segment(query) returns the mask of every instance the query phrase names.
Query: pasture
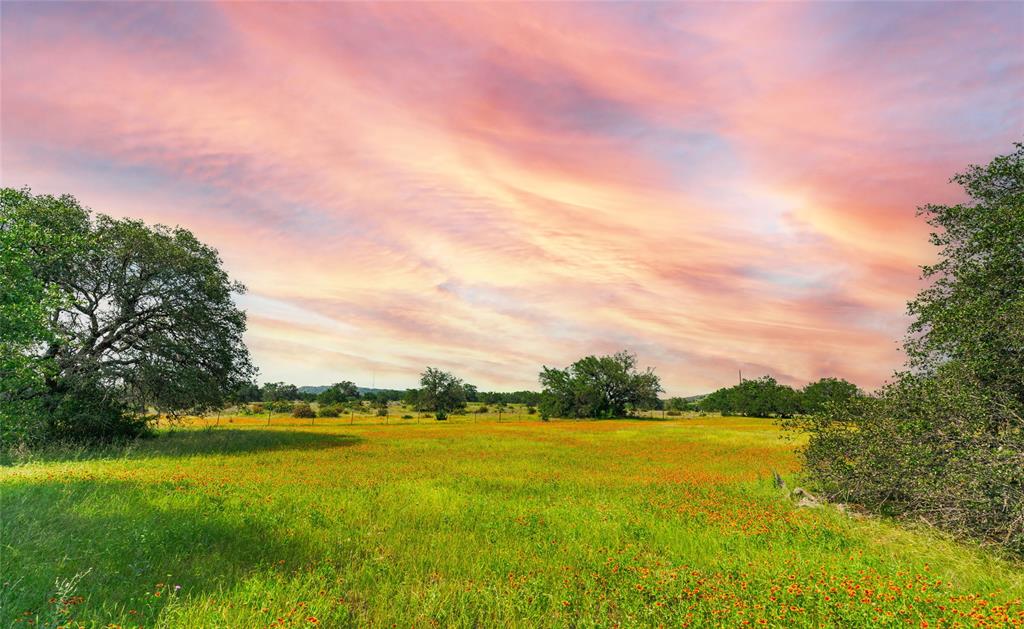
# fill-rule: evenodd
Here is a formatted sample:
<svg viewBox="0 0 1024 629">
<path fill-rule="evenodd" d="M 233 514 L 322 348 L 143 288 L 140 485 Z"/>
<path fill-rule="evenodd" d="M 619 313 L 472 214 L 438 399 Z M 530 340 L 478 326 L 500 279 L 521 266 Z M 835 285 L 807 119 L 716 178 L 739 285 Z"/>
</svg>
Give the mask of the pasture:
<svg viewBox="0 0 1024 629">
<path fill-rule="evenodd" d="M 798 509 L 770 480 L 775 469 L 792 485 L 798 466 L 793 447 L 768 420 L 712 417 L 546 423 L 514 412 L 503 417 L 464 415 L 447 422 L 360 417 L 309 420 L 256 417 L 207 418 L 125 448 L 38 453 L 6 461 L 0 472 L 3 516 L 0 621 L 5 626 L 163 627 L 700 626 L 851 627 L 1020 626 L 1024 621 L 1024 571 L 1020 565 L 925 530 L 842 514 L 834 508 Z"/>
</svg>

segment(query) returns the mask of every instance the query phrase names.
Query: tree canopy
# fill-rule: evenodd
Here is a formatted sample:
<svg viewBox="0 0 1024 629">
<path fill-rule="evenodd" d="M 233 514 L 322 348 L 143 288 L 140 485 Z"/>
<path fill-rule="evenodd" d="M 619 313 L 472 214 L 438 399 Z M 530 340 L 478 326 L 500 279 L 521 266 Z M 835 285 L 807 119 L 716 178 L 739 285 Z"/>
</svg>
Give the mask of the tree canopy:
<svg viewBox="0 0 1024 629">
<path fill-rule="evenodd" d="M 918 211 L 934 229 L 930 236 L 931 243 L 940 249 L 938 263 L 923 267 L 923 278 L 931 282 L 908 306 L 908 313 L 914 318 L 905 346 L 912 367 L 925 373 L 933 372 L 939 365 L 952 361 L 963 363 L 981 387 L 1011 397 L 1017 404 L 1024 405 L 1024 144 L 1016 144 L 1014 152 L 996 158 L 986 166 L 973 165 L 951 179 L 963 187 L 971 201 L 954 205 L 925 205 Z"/>
<path fill-rule="evenodd" d="M 150 407 L 165 412 L 198 412 L 223 405 L 230 394 L 252 378 L 255 372 L 242 338 L 246 325 L 245 315 L 231 299 L 245 288 L 228 277 L 217 253 L 187 230 L 92 214 L 70 196 L 33 195 L 27 190 L 4 189 L 0 217 L 4 241 L 16 255 L 4 257 L 2 269 L 5 288 L 3 317 L 14 318 L 18 335 L 3 334 L 5 361 L 17 356 L 20 376 L 5 370 L 2 377 L 3 403 L 9 413 L 21 402 L 36 405 L 36 420 L 21 413 L 15 424 L 28 428 L 25 422 L 42 421 L 48 425 L 35 427 L 69 436 L 81 433 L 103 433 L 103 424 L 86 428 L 101 406 L 109 421 L 125 411 L 137 414 Z M 28 308 L 12 306 L 30 299 L 39 304 Z"/>
<path fill-rule="evenodd" d="M 636 369 L 636 355 L 625 351 L 607 356 L 587 356 L 562 369 L 543 367 L 538 379 L 543 388 L 540 401 L 540 412 L 546 417 L 608 418 L 625 416 L 628 408 L 644 409 L 657 407 L 658 403 L 658 394 L 663 391 L 658 377 L 650 367 L 641 372 Z"/>
<path fill-rule="evenodd" d="M 462 381 L 449 372 L 428 366 L 421 375 L 421 388 L 415 396 L 416 406 L 422 410 L 434 412 L 436 420 L 446 420 L 451 413 L 466 407 L 466 390 Z"/>
<path fill-rule="evenodd" d="M 350 381 L 345 381 L 333 384 L 317 396 L 317 401 L 322 404 L 332 405 L 345 403 L 359 398 L 360 394 L 358 389 L 355 384 Z"/>
<path fill-rule="evenodd" d="M 759 378 L 744 380 L 739 384 L 717 390 L 701 399 L 699 403 L 701 410 L 720 412 L 724 415 L 743 415 L 757 417 L 790 417 L 801 411 L 801 394 L 789 386 L 778 383 L 773 377 L 767 375 Z"/>
</svg>

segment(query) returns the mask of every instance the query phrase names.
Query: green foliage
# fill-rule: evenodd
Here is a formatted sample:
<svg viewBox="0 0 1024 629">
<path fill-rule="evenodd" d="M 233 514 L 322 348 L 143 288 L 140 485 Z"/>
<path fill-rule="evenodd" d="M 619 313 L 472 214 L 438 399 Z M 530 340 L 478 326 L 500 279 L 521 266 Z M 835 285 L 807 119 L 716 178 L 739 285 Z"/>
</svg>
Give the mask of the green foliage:
<svg viewBox="0 0 1024 629">
<path fill-rule="evenodd" d="M 432 367 L 428 367 L 421 375 L 421 388 L 416 397 L 418 410 L 434 412 L 436 420 L 446 420 L 451 413 L 464 409 L 466 405 L 466 394 L 463 382 L 452 374 Z"/>
<path fill-rule="evenodd" d="M 806 385 L 802 391 L 801 410 L 805 413 L 818 413 L 824 411 L 827 405 L 843 405 L 861 393 L 856 385 L 845 380 L 832 377 L 827 377 Z"/>
<path fill-rule="evenodd" d="M 261 401 L 266 402 L 291 401 L 300 399 L 298 388 L 294 385 L 281 382 L 271 382 L 263 385 L 261 389 Z"/>
<path fill-rule="evenodd" d="M 268 401 L 264 403 L 264 409 L 270 412 L 291 413 L 295 404 L 295 403 L 289 400 L 280 399 L 282 400 Z"/>
<path fill-rule="evenodd" d="M 148 424 L 149 416 L 129 412 L 123 403 L 105 393 L 104 387 L 85 378 L 73 380 L 70 388 L 51 405 L 42 419 L 45 428 L 43 434 L 48 435 L 50 441 L 85 443 L 128 439 L 151 434 Z"/>
<path fill-rule="evenodd" d="M 935 230 L 929 238 L 940 249 L 938 263 L 923 267 L 923 278 L 932 282 L 908 305 L 908 313 L 914 318 L 905 347 L 914 369 L 926 373 L 948 360 L 958 361 L 968 368 L 984 388 L 1004 392 L 1024 405 L 1024 144 L 1017 144 L 1014 153 L 996 158 L 986 166 L 972 166 L 951 180 L 963 186 L 972 202 L 950 206 L 926 205 L 918 211 Z"/>
<path fill-rule="evenodd" d="M 1018 144 L 1014 153 L 996 159 L 986 167 L 973 166 L 952 180 L 964 187 L 972 202 L 951 206 L 927 205 L 920 210 L 934 229 L 930 241 L 940 248 L 938 263 L 923 268 L 923 277 L 930 282 L 907 307 L 914 319 L 905 343 L 909 367 L 874 397 L 851 397 L 844 403 L 826 404 L 817 415 L 790 424 L 811 434 L 804 455 L 807 468 L 828 498 L 858 503 L 876 512 L 923 519 L 943 528 L 999 543 L 1013 552 L 1024 555 L 1024 279 L 1024 146 Z"/>
<path fill-rule="evenodd" d="M 291 413 L 294 418 L 313 418 L 317 416 L 310 404 L 306 402 L 297 402 L 292 407 Z"/>
<path fill-rule="evenodd" d="M 636 369 L 636 356 L 624 351 L 610 356 L 588 356 L 577 361 L 565 369 L 543 367 L 539 379 L 543 388 L 539 405 L 542 415 L 547 417 L 602 418 L 626 416 L 627 406 L 639 408 L 652 408 L 657 404 L 658 393 L 662 391 L 660 380 L 651 368 L 641 372 Z"/>
<path fill-rule="evenodd" d="M 687 400 L 681 397 L 671 397 L 664 402 L 664 408 L 668 411 L 682 411 L 690 409 L 691 405 Z"/>
<path fill-rule="evenodd" d="M 1009 400 L 992 396 L 961 363 L 949 362 L 927 375 L 902 373 L 875 396 L 858 396 L 842 404 L 827 405 L 821 413 L 789 422 L 790 426 L 810 433 L 811 440 L 804 452 L 805 466 L 823 494 L 833 501 L 856 503 L 887 515 L 922 519 L 934 525 L 997 542 L 1017 553 L 1024 555 L 1024 435 L 1020 430 L 1020 419 Z M 991 431 L 992 424 L 1006 425 L 1007 430 Z"/>
<path fill-rule="evenodd" d="M 754 417 L 791 417 L 800 411 L 801 405 L 800 393 L 786 385 L 780 385 L 771 375 L 751 380 L 745 380 L 740 384 L 718 390 L 706 396 L 699 401 L 699 408 L 704 412 L 717 411 L 724 415 L 744 415 Z"/>
<path fill-rule="evenodd" d="M 200 412 L 224 407 L 232 393 L 251 379 L 254 371 L 242 339 L 246 318 L 231 299 L 245 288 L 227 278 L 216 251 L 199 242 L 190 231 L 89 213 L 72 197 L 33 196 L 28 190 L 1 190 L 0 231 L 5 251 L 0 269 L 4 291 L 0 311 L 4 328 L 0 377 L 0 411 L 4 418 L 4 443 L 75 438 L 89 431 L 89 438 L 119 437 L 131 420 L 116 424 L 106 421 L 86 422 L 83 414 L 74 409 L 92 407 L 97 399 L 111 401 L 103 416 L 117 408 L 140 416 L 150 406 L 167 413 Z M 60 416 L 85 422 L 73 430 Z M 110 434 L 93 433 L 109 425 Z M 70 402 L 68 396 L 85 396 Z"/>
<path fill-rule="evenodd" d="M 335 404 L 320 404 L 318 411 L 318 416 L 325 418 L 335 418 L 340 416 L 344 410 L 342 406 Z"/>
<path fill-rule="evenodd" d="M 355 384 L 349 381 L 344 381 L 332 385 L 318 395 L 316 400 L 321 404 L 340 404 L 359 399 L 360 394 Z"/>
<path fill-rule="evenodd" d="M 56 331 L 50 322 L 50 314 L 68 299 L 57 286 L 45 282 L 35 270 L 40 263 L 49 266 L 59 262 L 56 252 L 80 248 L 80 241 L 72 234 L 59 232 L 33 221 L 28 208 L 35 204 L 58 207 L 75 204 L 71 198 L 33 197 L 29 191 L 4 188 L 0 190 L 0 316 L 0 412 L 0 444 L 30 441 L 44 431 L 41 391 L 45 390 L 46 371 L 53 368 L 38 355 L 39 348 L 56 340 Z"/>
</svg>

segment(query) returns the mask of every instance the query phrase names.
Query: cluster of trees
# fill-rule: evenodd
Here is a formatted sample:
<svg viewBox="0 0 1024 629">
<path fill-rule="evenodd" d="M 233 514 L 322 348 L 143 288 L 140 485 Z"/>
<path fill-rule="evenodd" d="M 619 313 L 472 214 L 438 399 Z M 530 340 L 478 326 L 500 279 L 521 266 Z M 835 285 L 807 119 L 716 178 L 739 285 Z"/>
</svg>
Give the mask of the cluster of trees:
<svg viewBox="0 0 1024 629">
<path fill-rule="evenodd" d="M 923 520 L 952 531 L 965 533 L 1000 544 L 1017 554 L 1024 554 L 1024 145 L 1018 144 L 1015 151 L 984 166 L 973 166 L 952 179 L 966 190 L 970 202 L 954 205 L 927 205 L 919 210 L 933 229 L 930 241 L 940 249 L 937 264 L 923 267 L 923 279 L 930 282 L 907 307 L 913 321 L 904 344 L 909 364 L 874 396 L 855 396 L 842 405 L 826 405 L 820 413 L 790 421 L 790 425 L 811 435 L 804 456 L 806 467 L 824 493 L 832 500 L 857 503 L 877 512 Z"/>
<path fill-rule="evenodd" d="M 539 379 L 543 389 L 540 395 L 539 406 L 542 417 L 603 418 L 622 417 L 632 410 L 646 410 L 656 408 L 660 405 L 658 394 L 663 392 L 659 378 L 650 367 L 640 372 L 636 367 L 636 358 L 634 354 L 624 351 L 608 356 L 587 356 L 562 369 L 543 367 Z"/>
<path fill-rule="evenodd" d="M 511 404 L 524 404 L 531 415 L 539 409 L 543 419 L 552 417 L 595 418 L 623 417 L 633 410 L 643 410 L 661 407 L 658 395 L 662 390 L 659 379 L 652 369 L 637 371 L 635 354 L 621 352 L 610 356 L 588 356 L 577 361 L 565 369 L 543 368 L 539 378 L 544 388 L 542 392 L 522 391 L 507 393 L 479 393 L 475 386 L 467 384 L 452 374 L 429 366 L 421 375 L 421 388 L 408 390 L 403 397 L 404 402 L 421 411 L 432 412 L 438 420 L 445 420 L 452 414 L 464 412 L 468 402 L 483 402 L 479 408 L 501 413 Z"/>
<path fill-rule="evenodd" d="M 151 409 L 167 414 L 202 412 L 220 407 L 256 373 L 242 339 L 247 318 L 231 300 L 245 288 L 229 279 L 215 250 L 203 244 L 188 230 L 93 214 L 70 196 L 33 195 L 29 190 L 0 189 L 0 281 L 3 287 L 0 305 L 0 441 L 4 444 L 71 439 L 85 440 L 137 435 L 147 429 L 146 412 Z"/>
<path fill-rule="evenodd" d="M 861 394 L 856 385 L 845 380 L 828 377 L 808 384 L 801 390 L 779 383 L 769 375 L 751 380 L 745 380 L 734 386 L 719 389 L 693 403 L 699 410 L 719 412 L 724 415 L 742 415 L 756 417 L 769 417 L 790 418 L 796 415 L 821 412 L 829 404 L 842 404 Z"/>
</svg>

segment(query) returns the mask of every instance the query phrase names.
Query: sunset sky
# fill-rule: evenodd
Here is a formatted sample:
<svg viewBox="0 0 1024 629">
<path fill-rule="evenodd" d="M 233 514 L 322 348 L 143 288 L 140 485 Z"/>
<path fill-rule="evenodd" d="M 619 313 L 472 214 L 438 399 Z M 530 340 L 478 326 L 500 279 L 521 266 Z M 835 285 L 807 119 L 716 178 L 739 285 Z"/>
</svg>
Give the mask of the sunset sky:
<svg viewBox="0 0 1024 629">
<path fill-rule="evenodd" d="M 563 366 L 582 355 L 630 349 L 659 372 L 669 395 L 695 394 L 767 373 L 794 385 L 832 374 L 873 389 L 899 366 L 905 302 L 920 288 L 918 267 L 933 255 L 916 205 L 960 199 L 948 178 L 969 163 L 985 162 L 1024 137 L 1024 4 L 886 3 L 834 4 L 74 4 L 4 2 L 2 10 L 2 185 L 73 195 L 97 211 L 187 227 L 219 250 L 230 273 L 250 288 L 238 301 L 249 313 L 248 343 L 264 380 L 323 385 L 344 379 L 396 388 L 414 386 L 424 365 L 444 367 L 484 389 L 536 388 L 540 365 Z"/>
</svg>

